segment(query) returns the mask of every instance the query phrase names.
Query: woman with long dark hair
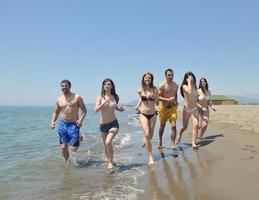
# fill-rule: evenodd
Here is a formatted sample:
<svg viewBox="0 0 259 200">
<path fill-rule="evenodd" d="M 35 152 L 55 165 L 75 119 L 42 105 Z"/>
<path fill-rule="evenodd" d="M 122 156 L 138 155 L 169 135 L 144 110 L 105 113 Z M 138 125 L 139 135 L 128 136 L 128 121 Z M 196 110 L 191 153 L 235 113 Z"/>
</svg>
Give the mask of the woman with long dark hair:
<svg viewBox="0 0 259 200">
<path fill-rule="evenodd" d="M 191 72 L 187 72 L 184 76 L 184 77 L 180 90 L 181 94 L 185 101 L 185 103 L 183 109 L 183 126 L 181 129 L 177 140 L 179 144 L 181 141 L 182 136 L 183 132 L 187 129 L 190 117 L 192 118 L 192 148 L 196 150 L 200 147 L 196 144 L 196 141 L 198 130 L 199 117 L 197 107 L 197 95 L 198 97 L 195 75 Z"/>
<path fill-rule="evenodd" d="M 101 95 L 98 96 L 96 102 L 94 110 L 94 112 L 98 112 L 101 111 L 100 128 L 101 135 L 102 137 L 106 155 L 108 160 L 108 163 L 107 168 L 109 169 L 113 168 L 113 152 L 112 141 L 115 136 L 118 132 L 119 128 L 119 124 L 117 119 L 115 115 L 115 110 L 122 111 L 120 112 L 124 111 L 124 107 L 118 107 L 119 97 L 116 92 L 114 83 L 111 79 L 107 78 L 107 79 L 103 80 L 102 84 Z"/>
<path fill-rule="evenodd" d="M 148 72 L 143 75 L 141 82 L 141 87 L 138 91 L 140 98 L 138 109 L 140 113 L 140 123 L 144 132 L 144 140 L 142 147 L 146 147 L 148 154 L 148 164 L 153 164 L 154 162 L 152 152 L 152 146 L 151 139 L 152 139 L 156 121 L 157 116 L 157 112 L 154 105 L 158 105 L 159 101 L 158 92 L 157 88 L 154 86 L 153 81 L 153 74 L 149 72 Z"/>
<path fill-rule="evenodd" d="M 199 134 L 197 138 L 199 139 L 203 139 L 203 136 L 207 128 L 209 119 L 209 107 L 214 111 L 216 111 L 215 107 L 212 104 L 210 99 L 211 93 L 209 89 L 209 86 L 207 81 L 206 78 L 201 78 L 199 82 L 198 96 L 198 104 L 197 102 L 200 119 L 199 117 L 199 128 L 201 129 Z"/>
</svg>

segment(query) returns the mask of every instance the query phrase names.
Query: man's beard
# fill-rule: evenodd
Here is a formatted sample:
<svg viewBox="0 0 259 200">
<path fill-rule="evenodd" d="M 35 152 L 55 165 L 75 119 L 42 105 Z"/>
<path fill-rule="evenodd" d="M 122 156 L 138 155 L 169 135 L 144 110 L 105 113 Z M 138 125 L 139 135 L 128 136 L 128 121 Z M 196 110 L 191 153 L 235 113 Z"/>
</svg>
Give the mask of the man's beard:
<svg viewBox="0 0 259 200">
<path fill-rule="evenodd" d="M 69 90 L 67 89 L 62 89 L 63 94 L 68 94 L 69 92 Z"/>
</svg>

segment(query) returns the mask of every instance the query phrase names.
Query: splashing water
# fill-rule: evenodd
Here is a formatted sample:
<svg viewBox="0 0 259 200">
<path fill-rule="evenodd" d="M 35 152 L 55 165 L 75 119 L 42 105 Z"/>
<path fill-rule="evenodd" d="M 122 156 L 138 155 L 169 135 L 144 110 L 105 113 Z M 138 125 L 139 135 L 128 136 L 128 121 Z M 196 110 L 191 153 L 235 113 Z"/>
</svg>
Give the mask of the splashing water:
<svg viewBox="0 0 259 200">
<path fill-rule="evenodd" d="M 83 166 L 89 162 L 91 155 L 90 149 L 88 144 L 87 142 L 86 135 L 83 133 L 81 133 L 80 136 L 82 137 L 82 141 L 80 142 L 80 146 L 76 153 L 71 151 L 71 156 L 70 158 L 72 162 L 75 166 Z"/>
</svg>

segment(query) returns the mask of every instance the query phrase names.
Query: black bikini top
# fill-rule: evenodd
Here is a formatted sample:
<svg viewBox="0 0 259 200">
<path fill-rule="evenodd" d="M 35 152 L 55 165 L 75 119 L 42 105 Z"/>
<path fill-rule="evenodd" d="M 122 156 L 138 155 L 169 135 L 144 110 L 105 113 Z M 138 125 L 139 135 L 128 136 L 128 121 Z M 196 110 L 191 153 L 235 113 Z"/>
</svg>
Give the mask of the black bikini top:
<svg viewBox="0 0 259 200">
<path fill-rule="evenodd" d="M 150 97 L 148 98 L 145 96 L 141 96 L 141 100 L 144 101 L 149 101 L 147 100 L 154 101 L 156 100 Z"/>
</svg>

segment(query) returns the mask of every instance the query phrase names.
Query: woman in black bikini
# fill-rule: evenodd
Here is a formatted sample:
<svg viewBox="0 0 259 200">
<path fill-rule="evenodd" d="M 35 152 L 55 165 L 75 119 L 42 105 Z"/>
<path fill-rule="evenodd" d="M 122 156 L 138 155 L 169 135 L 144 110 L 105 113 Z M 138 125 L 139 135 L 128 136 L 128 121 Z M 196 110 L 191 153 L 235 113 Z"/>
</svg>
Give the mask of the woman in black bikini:
<svg viewBox="0 0 259 200">
<path fill-rule="evenodd" d="M 153 132 L 155 127 L 157 112 L 154 105 L 158 105 L 159 101 L 158 96 L 158 92 L 157 88 L 153 85 L 153 77 L 152 73 L 148 72 L 143 75 L 142 80 L 142 86 L 138 91 L 140 98 L 138 109 L 140 113 L 140 122 L 144 132 L 144 141 L 142 146 L 144 147 L 145 146 L 147 150 L 148 154 L 148 164 L 153 164 L 152 147 L 151 140 L 153 136 Z"/>
</svg>

